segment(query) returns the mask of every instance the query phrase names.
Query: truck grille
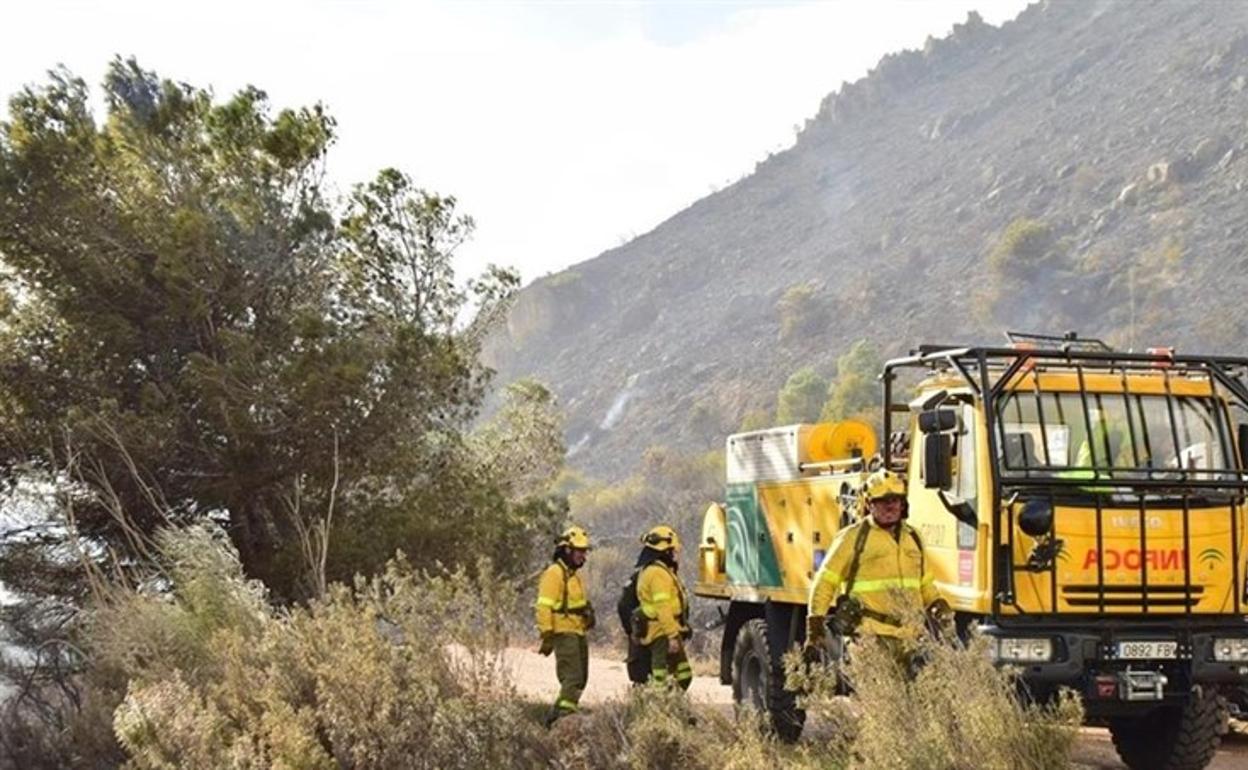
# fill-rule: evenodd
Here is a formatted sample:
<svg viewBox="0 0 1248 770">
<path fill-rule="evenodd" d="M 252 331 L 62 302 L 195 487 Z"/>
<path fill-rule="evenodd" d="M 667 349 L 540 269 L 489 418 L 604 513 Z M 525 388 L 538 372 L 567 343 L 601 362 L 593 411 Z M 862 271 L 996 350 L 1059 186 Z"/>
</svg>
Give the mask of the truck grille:
<svg viewBox="0 0 1248 770">
<path fill-rule="evenodd" d="M 1148 608 L 1170 608 L 1189 609 L 1197 606 L 1204 591 L 1204 586 L 1190 586 L 1190 600 L 1185 586 L 1148 586 Z M 1102 604 L 1106 607 L 1144 607 L 1143 587 L 1136 585 L 1108 585 L 1103 587 L 1104 599 Z M 1063 596 L 1068 605 L 1075 607 L 1100 607 L 1103 600 L 1098 595 L 1101 590 L 1096 584 L 1076 584 L 1062 587 Z"/>
</svg>

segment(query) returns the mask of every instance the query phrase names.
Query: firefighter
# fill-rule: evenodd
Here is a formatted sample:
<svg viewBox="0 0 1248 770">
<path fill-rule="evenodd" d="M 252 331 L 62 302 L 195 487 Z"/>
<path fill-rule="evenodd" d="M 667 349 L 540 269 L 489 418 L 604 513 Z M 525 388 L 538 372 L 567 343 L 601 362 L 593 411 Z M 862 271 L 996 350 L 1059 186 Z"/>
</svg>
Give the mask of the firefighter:
<svg viewBox="0 0 1248 770">
<path fill-rule="evenodd" d="M 1081 442 L 1071 469 L 1057 472 L 1055 477 L 1092 480 L 1114 478 L 1113 472 L 1106 469 L 1113 467 L 1133 469 L 1140 465 L 1149 466 L 1149 459 L 1140 457 L 1143 448 L 1133 449 L 1128 427 L 1119 419 L 1105 419 L 1105 415 L 1098 415 L 1090 433 Z M 1114 493 L 1115 487 L 1093 484 L 1076 487 L 1082 491 L 1094 493 Z"/>
<path fill-rule="evenodd" d="M 908 607 L 925 608 L 930 619 L 943 625 L 952 620 L 952 611 L 947 602 L 939 596 L 917 532 L 904 521 L 907 516 L 906 483 L 899 474 L 886 470 L 879 470 L 868 476 L 863 489 L 868 515 L 838 533 L 814 578 L 808 603 L 807 649 L 815 653 L 826 638 L 829 608 L 836 604 L 834 623 L 839 633 L 850 636 L 866 633 L 878 639 L 898 661 L 910 668 L 913 642 L 922 630 L 902 621 Z"/>
<path fill-rule="evenodd" d="M 551 564 L 540 575 L 536 605 L 536 622 L 540 637 L 539 653 L 545 656 L 555 653 L 557 677 L 560 685 L 559 695 L 544 723 L 549 727 L 558 718 L 578 711 L 580 698 L 587 683 L 589 658 L 586 633 L 595 626 L 594 612 L 578 570 L 585 564 L 591 544 L 586 530 L 573 525 L 562 533 L 558 539 Z"/>
<path fill-rule="evenodd" d="M 686 691 L 692 683 L 693 673 L 685 651 L 685 642 L 691 635 L 688 619 L 689 605 L 685 590 L 677 574 L 680 545 L 676 532 L 669 526 L 661 525 L 653 528 L 642 537 L 643 555 L 639 561 L 646 561 L 638 576 L 636 594 L 639 607 L 633 625 L 634 634 L 650 660 L 650 680 L 657 682 L 673 681 Z"/>
<path fill-rule="evenodd" d="M 628 641 L 627 656 L 625 660 L 627 676 L 634 687 L 645 685 L 650 679 L 651 662 L 648 649 L 641 644 L 641 637 L 637 632 L 645 621 L 644 617 L 640 612 L 640 607 L 637 596 L 637 587 L 640 574 L 649 564 L 660 559 L 663 553 L 643 545 L 637 557 L 629 581 L 622 587 L 617 606 L 617 613 L 623 630 Z"/>
</svg>

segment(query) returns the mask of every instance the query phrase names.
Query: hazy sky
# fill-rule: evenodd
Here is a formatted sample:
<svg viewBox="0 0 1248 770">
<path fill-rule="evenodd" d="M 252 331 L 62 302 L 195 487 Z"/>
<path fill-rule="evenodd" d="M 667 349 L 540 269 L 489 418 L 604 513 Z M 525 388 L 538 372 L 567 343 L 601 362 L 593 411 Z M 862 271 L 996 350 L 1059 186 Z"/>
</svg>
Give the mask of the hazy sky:
<svg viewBox="0 0 1248 770">
<path fill-rule="evenodd" d="M 78 2 L 46 0 L 6 4 L 0 38 L 0 94 L 6 98 L 59 62 L 96 85 L 113 55 L 136 56 L 145 68 L 226 94 L 249 82 L 266 90 L 277 108 L 324 101 L 339 121 L 339 141 L 331 153 L 330 176 L 342 191 L 387 165 L 408 171 L 425 187 L 456 196 L 478 223 L 477 237 L 460 252 L 461 275 L 478 272 L 487 261 L 517 266 L 526 281 L 588 258 L 646 231 L 698 198 L 751 171 L 756 161 L 793 143 L 795 127 L 814 114 L 824 95 L 861 76 L 886 52 L 921 46 L 928 35 L 943 36 L 973 8 L 995 25 L 1018 14 L 1027 0 L 843 0 L 836 2 L 416 2 L 138 1 Z"/>
</svg>

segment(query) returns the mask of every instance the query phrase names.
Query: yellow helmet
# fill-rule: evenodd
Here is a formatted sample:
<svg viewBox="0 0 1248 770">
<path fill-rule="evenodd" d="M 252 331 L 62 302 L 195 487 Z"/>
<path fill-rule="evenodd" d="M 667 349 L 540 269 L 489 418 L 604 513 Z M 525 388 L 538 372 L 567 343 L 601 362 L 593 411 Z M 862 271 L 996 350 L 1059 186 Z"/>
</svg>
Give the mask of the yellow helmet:
<svg viewBox="0 0 1248 770">
<path fill-rule="evenodd" d="M 589 550 L 591 547 L 588 533 L 583 528 L 574 525 L 567 528 L 556 541 L 556 545 L 577 549 Z"/>
<path fill-rule="evenodd" d="M 906 498 L 906 483 L 902 476 L 889 470 L 881 469 L 871 474 L 867 479 L 864 486 L 864 493 L 866 500 L 870 501 L 894 497 Z"/>
<path fill-rule="evenodd" d="M 657 551 L 679 550 L 681 546 L 678 536 L 674 529 L 666 525 L 659 525 L 648 531 L 642 538 L 642 544 Z"/>
</svg>

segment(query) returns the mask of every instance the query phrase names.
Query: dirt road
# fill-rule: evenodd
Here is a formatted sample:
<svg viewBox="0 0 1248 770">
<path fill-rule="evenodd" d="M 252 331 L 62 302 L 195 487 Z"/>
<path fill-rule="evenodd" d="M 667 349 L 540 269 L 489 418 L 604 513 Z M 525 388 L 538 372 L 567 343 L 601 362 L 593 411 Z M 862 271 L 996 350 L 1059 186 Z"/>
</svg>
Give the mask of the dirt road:
<svg viewBox="0 0 1248 770">
<path fill-rule="evenodd" d="M 530 650 L 513 648 L 507 652 L 507 662 L 519 690 L 529 697 L 553 700 L 557 691 L 553 657 L 545 658 Z M 623 663 L 606 652 L 595 651 L 595 656 L 591 658 L 589 685 L 581 701 L 588 705 L 626 696 L 630 686 Z M 1084 728 L 1074 758 L 1077 767 L 1105 770 L 1126 768 L 1119 760 L 1106 730 L 1098 728 Z M 1242 770 L 1248 766 L 1248 731 L 1241 725 L 1226 738 L 1209 770 Z M 731 688 L 719 684 L 718 679 L 711 676 L 697 676 L 690 691 L 694 702 L 710 707 L 730 708 L 732 703 Z"/>
</svg>

